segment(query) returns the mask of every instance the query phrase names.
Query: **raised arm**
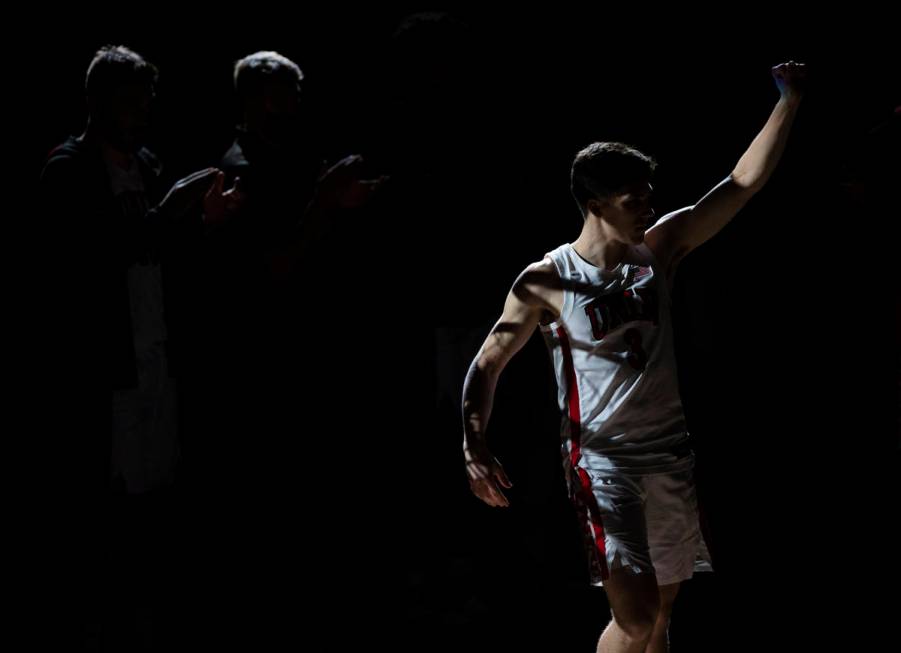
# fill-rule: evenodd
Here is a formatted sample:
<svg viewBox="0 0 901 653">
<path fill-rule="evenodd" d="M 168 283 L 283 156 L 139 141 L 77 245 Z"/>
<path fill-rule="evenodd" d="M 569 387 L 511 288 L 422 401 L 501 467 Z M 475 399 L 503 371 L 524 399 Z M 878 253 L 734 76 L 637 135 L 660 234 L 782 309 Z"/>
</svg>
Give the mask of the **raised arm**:
<svg viewBox="0 0 901 653">
<path fill-rule="evenodd" d="M 679 260 L 724 228 L 753 195 L 761 189 L 772 174 L 781 157 L 800 103 L 805 72 L 804 65 L 791 62 L 773 66 L 772 73 L 781 95 L 764 126 L 741 157 L 731 173 L 700 199 L 695 205 L 681 208 L 666 215 L 645 233 L 645 241 L 660 261 L 666 265 L 672 274 Z"/>
</svg>

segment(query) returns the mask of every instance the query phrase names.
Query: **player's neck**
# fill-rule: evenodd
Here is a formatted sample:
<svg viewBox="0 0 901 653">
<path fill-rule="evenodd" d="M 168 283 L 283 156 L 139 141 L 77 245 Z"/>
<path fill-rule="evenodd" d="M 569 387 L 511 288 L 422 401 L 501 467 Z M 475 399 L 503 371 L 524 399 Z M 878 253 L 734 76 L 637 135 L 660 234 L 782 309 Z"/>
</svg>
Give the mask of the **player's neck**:
<svg viewBox="0 0 901 653">
<path fill-rule="evenodd" d="M 572 244 L 578 255 L 596 267 L 611 270 L 624 261 L 628 248 L 628 244 L 608 238 L 599 227 L 586 224 L 578 238 Z"/>
</svg>

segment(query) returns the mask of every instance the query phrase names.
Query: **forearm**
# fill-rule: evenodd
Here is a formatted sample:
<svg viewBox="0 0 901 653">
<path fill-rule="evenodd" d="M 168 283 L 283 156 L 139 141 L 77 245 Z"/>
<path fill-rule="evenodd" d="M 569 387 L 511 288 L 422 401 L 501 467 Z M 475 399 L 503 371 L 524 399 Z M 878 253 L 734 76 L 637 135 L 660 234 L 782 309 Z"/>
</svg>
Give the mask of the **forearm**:
<svg viewBox="0 0 901 653">
<path fill-rule="evenodd" d="M 769 118 L 763 128 L 757 135 L 740 159 L 731 174 L 733 181 L 740 186 L 758 191 L 770 177 L 781 157 L 800 103 L 800 98 L 789 96 L 782 96 L 773 109 Z"/>
<path fill-rule="evenodd" d="M 462 406 L 464 431 L 464 449 L 471 451 L 477 451 L 487 447 L 487 442 L 485 434 L 492 407 L 495 388 L 497 383 L 497 375 L 479 364 L 479 357 L 476 357 L 469 369 L 464 382 Z"/>
</svg>

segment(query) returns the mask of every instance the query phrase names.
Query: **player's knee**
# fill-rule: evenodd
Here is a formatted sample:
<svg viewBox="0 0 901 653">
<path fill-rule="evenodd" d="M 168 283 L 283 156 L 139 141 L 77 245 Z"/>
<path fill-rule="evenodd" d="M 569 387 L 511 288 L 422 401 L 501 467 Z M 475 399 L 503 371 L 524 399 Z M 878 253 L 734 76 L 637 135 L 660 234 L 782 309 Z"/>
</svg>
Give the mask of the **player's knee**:
<svg viewBox="0 0 901 653">
<path fill-rule="evenodd" d="M 632 640 L 646 640 L 652 635 L 659 612 L 660 607 L 658 602 L 649 602 L 639 607 L 636 607 L 625 614 L 618 615 L 614 613 L 614 619 L 618 627 Z"/>
<path fill-rule="evenodd" d="M 669 617 L 672 611 L 673 605 L 679 590 L 679 584 L 667 585 L 659 587 L 659 616 Z"/>
<path fill-rule="evenodd" d="M 667 600 L 662 598 L 658 610 L 658 618 L 663 617 L 669 617 L 672 612 L 674 601 L 671 599 Z"/>
</svg>

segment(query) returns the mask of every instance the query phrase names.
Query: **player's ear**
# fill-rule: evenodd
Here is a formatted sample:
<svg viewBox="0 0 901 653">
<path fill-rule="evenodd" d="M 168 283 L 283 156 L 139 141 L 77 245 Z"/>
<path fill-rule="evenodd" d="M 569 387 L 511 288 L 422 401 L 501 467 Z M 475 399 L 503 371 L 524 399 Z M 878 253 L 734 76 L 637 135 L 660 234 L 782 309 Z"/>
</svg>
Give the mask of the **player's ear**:
<svg viewBox="0 0 901 653">
<path fill-rule="evenodd" d="M 600 200 L 595 198 L 591 198 L 586 202 L 586 206 L 587 212 L 593 214 L 597 216 L 601 215 L 603 209 L 604 203 Z"/>
</svg>

